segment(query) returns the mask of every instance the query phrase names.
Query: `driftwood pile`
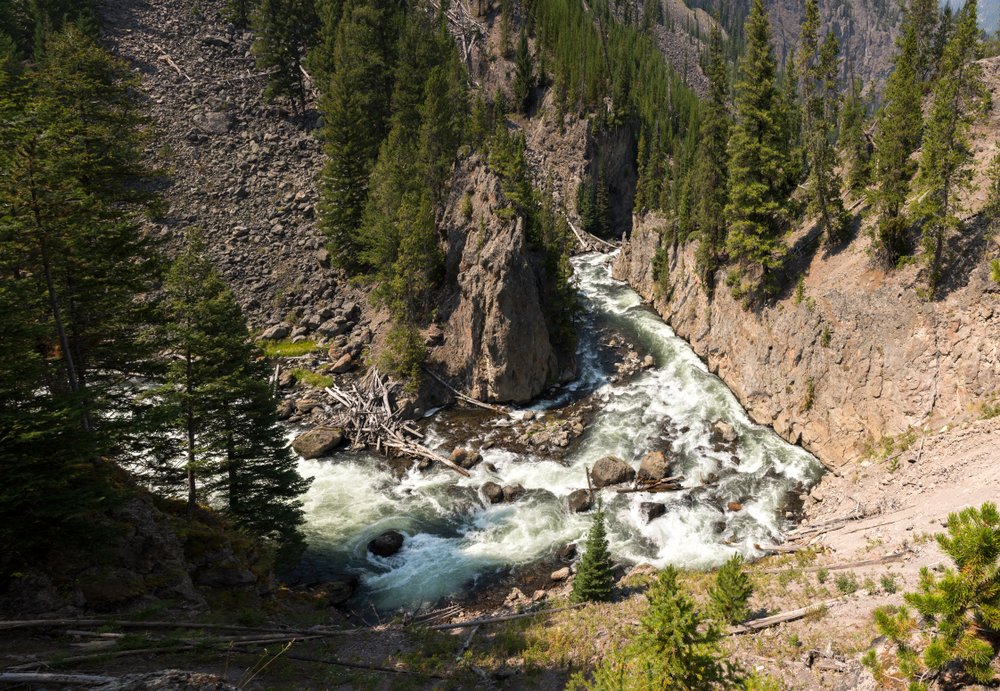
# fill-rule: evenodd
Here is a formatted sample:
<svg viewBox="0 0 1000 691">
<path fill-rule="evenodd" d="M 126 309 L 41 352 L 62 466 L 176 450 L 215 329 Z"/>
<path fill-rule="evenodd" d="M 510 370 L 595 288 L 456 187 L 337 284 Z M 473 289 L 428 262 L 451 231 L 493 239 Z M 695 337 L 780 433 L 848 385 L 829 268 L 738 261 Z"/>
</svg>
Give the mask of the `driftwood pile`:
<svg viewBox="0 0 1000 691">
<path fill-rule="evenodd" d="M 395 394 L 399 392 L 399 384 L 382 375 L 374 366 L 358 383 L 351 384 L 350 388 L 342 388 L 334 384 L 324 390 L 337 403 L 343 407 L 330 423 L 342 428 L 355 449 L 365 448 L 388 454 L 393 453 L 437 462 L 466 477 L 470 474 L 450 460 L 421 444 L 423 435 L 413 424 L 401 418 L 401 411 L 394 407 Z"/>
<path fill-rule="evenodd" d="M 684 479 L 683 476 L 671 476 L 657 480 L 643 480 L 637 479 L 632 487 L 628 488 L 621 488 L 616 491 L 620 494 L 648 492 L 653 493 L 679 491 L 683 489 L 682 483 Z"/>
<path fill-rule="evenodd" d="M 592 234 L 585 230 L 580 229 L 566 216 L 566 221 L 576 237 L 579 245 L 583 252 L 608 252 L 613 251 L 619 248 L 618 244 L 607 241 Z"/>
</svg>

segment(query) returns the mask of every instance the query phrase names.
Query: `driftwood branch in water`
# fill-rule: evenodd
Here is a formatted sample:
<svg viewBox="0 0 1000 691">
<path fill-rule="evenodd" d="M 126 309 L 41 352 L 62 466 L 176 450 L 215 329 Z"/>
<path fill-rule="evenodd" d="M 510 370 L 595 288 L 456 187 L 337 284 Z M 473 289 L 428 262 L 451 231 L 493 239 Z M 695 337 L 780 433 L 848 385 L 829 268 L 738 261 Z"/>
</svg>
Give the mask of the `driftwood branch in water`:
<svg viewBox="0 0 1000 691">
<path fill-rule="evenodd" d="M 672 476 L 655 481 L 642 483 L 630 488 L 621 488 L 615 491 L 620 494 L 649 492 L 654 493 L 683 490 L 683 488 L 680 483 L 685 479 L 681 476 Z"/>
<path fill-rule="evenodd" d="M 496 412 L 503 413 L 509 413 L 508 409 L 502 406 L 487 403 L 474 398 L 460 392 L 435 372 L 425 366 L 423 370 L 448 389 L 454 395 L 459 399 L 472 405 Z"/>
<path fill-rule="evenodd" d="M 788 622 L 797 620 L 824 609 L 840 600 L 840 598 L 834 598 L 797 609 L 758 619 L 751 620 L 732 627 L 727 631 L 727 635 L 736 635 L 753 632 Z"/>
<path fill-rule="evenodd" d="M 756 573 L 768 574 L 775 574 L 793 571 L 804 573 L 813 573 L 823 571 L 837 571 L 855 568 L 878 565 L 888 563 L 902 559 L 905 555 L 909 554 L 912 550 L 903 550 L 884 556 L 884 557 L 848 563 L 823 566 L 815 566 L 799 568 L 771 568 L 758 570 Z"/>
<path fill-rule="evenodd" d="M 498 623 L 526 618 L 536 616 L 545 615 L 578 608 L 583 606 L 587 603 L 579 603 L 573 605 L 547 610 L 539 610 L 532 612 L 473 620 L 465 622 L 461 622 L 437 625 L 426 627 L 432 630 L 446 630 L 459 628 L 476 627 L 486 624 Z"/>
</svg>

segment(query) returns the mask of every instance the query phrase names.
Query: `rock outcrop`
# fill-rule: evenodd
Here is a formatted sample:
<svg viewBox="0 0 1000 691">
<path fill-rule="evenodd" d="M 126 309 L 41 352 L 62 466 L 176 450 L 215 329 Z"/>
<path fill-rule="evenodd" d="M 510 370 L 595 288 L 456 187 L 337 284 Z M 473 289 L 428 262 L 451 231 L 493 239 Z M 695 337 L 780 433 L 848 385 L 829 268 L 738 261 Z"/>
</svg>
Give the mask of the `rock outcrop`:
<svg viewBox="0 0 1000 691">
<path fill-rule="evenodd" d="M 804 274 L 802 300 L 791 294 L 757 311 L 746 311 L 721 281 L 710 303 L 695 270 L 695 243 L 666 249 L 669 274 L 666 286 L 655 281 L 651 262 L 660 244 L 659 223 L 654 217 L 637 223 L 632 236 L 614 263 L 614 276 L 628 281 L 727 384 L 756 421 L 772 426 L 784 439 L 803 445 L 829 466 L 838 466 L 857 458 L 867 445 L 884 437 L 901 434 L 912 427 L 933 428 L 970 416 L 987 397 L 1000 389 L 1000 286 L 990 279 L 987 260 L 955 269 L 968 277 L 965 285 L 956 285 L 943 299 L 929 303 L 916 295 L 917 268 L 911 267 L 889 274 L 871 267 L 863 237 L 834 255 L 817 252 Z M 993 250 L 979 250 L 978 257 L 997 253 L 996 240 L 983 241 L 993 243 Z M 794 240 L 805 246 L 808 242 L 801 232 Z M 715 430 L 722 441 L 726 430 Z"/>
<path fill-rule="evenodd" d="M 305 459 L 313 459 L 326 455 L 342 443 L 344 436 L 342 429 L 334 427 L 323 427 L 307 431 L 296 437 L 292 443 L 292 448 Z"/>
</svg>

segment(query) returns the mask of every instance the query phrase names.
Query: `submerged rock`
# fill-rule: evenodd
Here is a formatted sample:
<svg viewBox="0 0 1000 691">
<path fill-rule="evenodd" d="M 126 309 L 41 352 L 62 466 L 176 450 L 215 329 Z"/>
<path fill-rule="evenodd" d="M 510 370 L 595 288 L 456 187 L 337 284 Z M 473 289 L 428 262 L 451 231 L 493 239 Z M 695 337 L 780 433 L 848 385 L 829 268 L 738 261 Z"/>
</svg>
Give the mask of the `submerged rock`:
<svg viewBox="0 0 1000 691">
<path fill-rule="evenodd" d="M 592 506 L 592 500 L 591 493 L 585 489 L 578 489 L 570 493 L 567 500 L 570 511 L 574 513 L 587 512 Z"/>
<path fill-rule="evenodd" d="M 502 492 L 503 500 L 507 502 L 513 502 L 515 501 L 525 494 L 526 490 L 523 486 L 519 484 L 507 485 L 502 488 Z"/>
<path fill-rule="evenodd" d="M 665 504 L 657 502 L 642 502 L 640 505 L 640 513 L 645 519 L 647 523 L 652 521 L 666 513 L 666 508 Z"/>
<path fill-rule="evenodd" d="M 607 456 L 597 461 L 591 472 L 594 488 L 600 488 L 632 481 L 636 475 L 635 470 L 621 459 L 614 456 Z"/>
<path fill-rule="evenodd" d="M 380 535 L 369 542 L 367 546 L 367 550 L 380 557 L 389 557 L 399 552 L 403 545 L 404 537 L 399 531 L 391 530 Z"/>
<path fill-rule="evenodd" d="M 654 481 L 666 478 L 669 474 L 669 463 L 664 453 L 660 451 L 650 451 L 642 459 L 637 475 L 639 480 L 648 481 Z"/>
<path fill-rule="evenodd" d="M 563 561 L 572 561 L 576 557 L 578 550 L 576 543 L 568 543 L 557 551 L 556 556 Z"/>
<path fill-rule="evenodd" d="M 313 459 L 327 454 L 343 441 L 343 429 L 334 427 L 312 429 L 298 436 L 292 443 L 292 448 L 305 459 Z"/>
<path fill-rule="evenodd" d="M 504 502 L 504 492 L 502 487 L 496 482 L 488 481 L 482 486 L 481 490 L 487 501 L 491 504 L 498 504 Z"/>
<path fill-rule="evenodd" d="M 712 423 L 711 429 L 710 442 L 715 443 L 733 444 L 738 440 L 738 436 L 733 426 L 729 423 L 720 419 Z"/>
</svg>

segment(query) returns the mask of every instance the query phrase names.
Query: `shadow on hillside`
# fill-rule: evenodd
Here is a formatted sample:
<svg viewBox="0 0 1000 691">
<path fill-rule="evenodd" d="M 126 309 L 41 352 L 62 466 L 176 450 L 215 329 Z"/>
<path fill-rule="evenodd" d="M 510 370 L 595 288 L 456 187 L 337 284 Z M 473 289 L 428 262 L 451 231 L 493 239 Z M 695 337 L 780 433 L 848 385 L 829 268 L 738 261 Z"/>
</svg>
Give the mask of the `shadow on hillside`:
<svg viewBox="0 0 1000 691">
<path fill-rule="evenodd" d="M 990 240 L 998 229 L 986 216 L 980 215 L 975 217 L 968 222 L 960 233 L 953 234 L 947 241 L 947 250 L 942 267 L 942 276 L 935 299 L 942 300 L 952 293 L 968 285 L 975 268 L 979 265 Z"/>
</svg>

